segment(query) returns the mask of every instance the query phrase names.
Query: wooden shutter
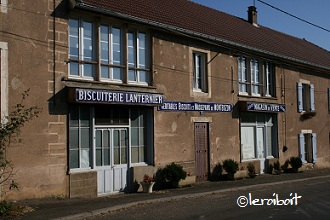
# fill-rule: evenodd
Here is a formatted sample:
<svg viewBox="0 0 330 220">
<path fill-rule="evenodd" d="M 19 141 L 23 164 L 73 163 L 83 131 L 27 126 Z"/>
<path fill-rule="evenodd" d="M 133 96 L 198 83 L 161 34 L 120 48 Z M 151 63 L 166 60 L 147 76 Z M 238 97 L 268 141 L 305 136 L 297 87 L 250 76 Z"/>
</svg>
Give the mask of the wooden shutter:
<svg viewBox="0 0 330 220">
<path fill-rule="evenodd" d="M 312 143 L 313 157 L 313 163 L 316 163 L 317 161 L 317 152 L 316 137 L 316 133 L 312 133 Z"/>
<path fill-rule="evenodd" d="M 306 163 L 305 156 L 305 145 L 304 141 L 305 142 L 304 138 L 304 134 L 302 133 L 300 133 L 299 136 L 299 147 L 300 151 L 299 154 L 300 152 L 300 157 L 303 163 Z"/>
<path fill-rule="evenodd" d="M 310 84 L 310 111 L 313 112 L 315 111 L 315 105 L 314 101 L 315 103 L 314 98 L 314 85 L 312 84 Z"/>
<path fill-rule="evenodd" d="M 302 92 L 303 88 L 302 83 L 299 82 L 297 85 L 297 89 L 298 103 L 298 112 L 302 112 L 303 110 L 303 99 Z"/>
</svg>

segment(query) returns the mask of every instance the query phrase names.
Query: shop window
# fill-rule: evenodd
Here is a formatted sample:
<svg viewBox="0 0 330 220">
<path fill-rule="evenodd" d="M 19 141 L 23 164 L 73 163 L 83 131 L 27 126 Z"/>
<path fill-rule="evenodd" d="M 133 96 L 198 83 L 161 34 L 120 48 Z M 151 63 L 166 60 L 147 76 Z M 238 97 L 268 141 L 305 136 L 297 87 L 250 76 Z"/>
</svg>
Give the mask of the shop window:
<svg viewBox="0 0 330 220">
<path fill-rule="evenodd" d="M 148 146 L 147 141 L 148 143 L 147 134 L 148 134 L 147 127 L 148 112 L 144 109 L 132 109 L 131 112 L 131 162 L 134 163 L 148 162 L 147 151 L 148 151 L 147 146 Z"/>
<path fill-rule="evenodd" d="M 252 59 L 244 57 L 238 57 L 238 70 L 239 90 L 239 94 L 243 95 L 262 96 L 275 97 L 275 69 L 274 65 L 268 62 L 263 63 L 256 59 Z"/>
<path fill-rule="evenodd" d="M 203 92 L 207 92 L 207 73 L 206 62 L 207 55 L 203 53 L 198 52 L 194 52 L 193 55 L 194 60 L 193 79 L 194 91 Z"/>
<path fill-rule="evenodd" d="M 316 137 L 316 133 L 300 133 L 299 136 L 299 141 L 300 157 L 304 164 L 305 163 L 316 163 L 317 159 L 317 152 Z"/>
<path fill-rule="evenodd" d="M 143 31 L 123 28 L 119 25 L 101 24 L 99 26 L 95 23 L 81 19 L 69 19 L 69 76 L 72 78 L 79 78 L 91 80 L 144 85 L 149 85 L 151 80 L 150 61 L 150 42 L 149 35 Z M 96 36 L 99 36 L 99 43 Z"/>
<path fill-rule="evenodd" d="M 314 85 L 312 84 L 303 83 L 299 82 L 297 85 L 298 103 L 298 112 L 313 112 L 315 111 L 314 94 Z"/>
<path fill-rule="evenodd" d="M 274 157 L 278 157 L 277 138 L 276 126 L 277 122 L 275 115 L 265 114 L 242 113 L 241 116 L 240 126 L 241 132 L 241 150 L 242 160 L 247 160 L 261 158 Z"/>
<path fill-rule="evenodd" d="M 92 147 L 91 138 L 91 128 L 90 111 L 90 107 L 84 107 L 72 106 L 70 109 L 70 123 L 69 134 L 70 164 L 70 169 L 81 168 L 91 168 L 91 145 Z"/>
</svg>

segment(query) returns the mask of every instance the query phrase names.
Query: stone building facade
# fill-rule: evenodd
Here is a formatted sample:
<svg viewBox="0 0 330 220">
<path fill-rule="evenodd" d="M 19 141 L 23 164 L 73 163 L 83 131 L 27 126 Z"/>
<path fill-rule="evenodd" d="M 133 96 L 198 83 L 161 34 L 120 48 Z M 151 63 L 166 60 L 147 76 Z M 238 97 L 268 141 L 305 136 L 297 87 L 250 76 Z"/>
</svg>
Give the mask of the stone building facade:
<svg viewBox="0 0 330 220">
<path fill-rule="evenodd" d="M 4 117 L 20 99 L 22 92 L 29 89 L 28 106 L 40 106 L 43 110 L 39 117 L 25 126 L 22 132 L 23 142 L 14 144 L 7 152 L 7 156 L 15 165 L 20 188 L 18 192 L 11 191 L 8 196 L 13 199 L 37 198 L 62 195 L 72 197 L 105 195 L 126 190 L 132 190 L 134 181 L 140 181 L 145 173 L 152 174 L 160 167 L 173 162 L 181 164 L 189 175 L 183 184 L 209 180 L 216 165 L 226 159 L 235 159 L 243 169 L 250 162 L 255 163 L 259 173 L 267 172 L 268 164 L 278 159 L 282 165 L 292 156 L 300 156 L 304 163 L 304 167 L 330 167 L 329 124 L 330 52 L 308 42 L 258 25 L 255 8 L 249 7 L 249 19 L 245 20 L 184 0 L 171 0 L 171 4 L 160 1 L 60 0 L 29 1 L 25 0 L 2 0 L 0 18 L 1 80 L 1 113 Z"/>
</svg>

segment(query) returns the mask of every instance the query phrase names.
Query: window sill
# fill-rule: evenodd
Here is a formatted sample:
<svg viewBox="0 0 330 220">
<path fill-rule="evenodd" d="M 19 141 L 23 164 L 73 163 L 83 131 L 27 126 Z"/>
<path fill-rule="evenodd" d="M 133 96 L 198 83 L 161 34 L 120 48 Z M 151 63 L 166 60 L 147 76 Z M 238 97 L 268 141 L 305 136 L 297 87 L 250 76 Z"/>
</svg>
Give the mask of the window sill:
<svg viewBox="0 0 330 220">
<path fill-rule="evenodd" d="M 276 97 L 266 96 L 259 96 L 251 95 L 247 93 L 240 93 L 239 92 L 238 97 L 242 97 L 256 99 L 264 99 L 273 100 L 277 100 L 277 99 Z"/>
</svg>

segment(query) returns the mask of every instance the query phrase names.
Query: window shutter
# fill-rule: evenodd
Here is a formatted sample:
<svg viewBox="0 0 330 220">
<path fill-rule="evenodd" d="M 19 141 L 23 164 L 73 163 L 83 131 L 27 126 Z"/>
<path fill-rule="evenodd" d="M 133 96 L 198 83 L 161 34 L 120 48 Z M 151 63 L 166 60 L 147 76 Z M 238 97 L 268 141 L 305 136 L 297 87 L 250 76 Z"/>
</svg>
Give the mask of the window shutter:
<svg viewBox="0 0 330 220">
<path fill-rule="evenodd" d="M 328 88 L 328 110 L 330 113 L 330 88 Z"/>
<path fill-rule="evenodd" d="M 312 143 L 313 157 L 313 163 L 316 163 L 317 161 L 317 152 L 316 137 L 316 133 L 312 133 Z"/>
<path fill-rule="evenodd" d="M 314 95 L 314 85 L 312 84 L 310 84 L 310 111 L 313 112 L 315 111 Z"/>
<path fill-rule="evenodd" d="M 300 152 L 300 157 L 303 163 L 306 163 L 305 156 L 305 150 L 304 139 L 304 135 L 305 134 L 301 133 L 299 135 L 299 146 L 300 150 L 299 154 Z"/>
<path fill-rule="evenodd" d="M 302 88 L 302 83 L 299 82 L 297 85 L 297 89 L 298 101 L 298 112 L 302 112 L 303 110 L 303 101 L 302 92 L 303 86 Z"/>
</svg>

